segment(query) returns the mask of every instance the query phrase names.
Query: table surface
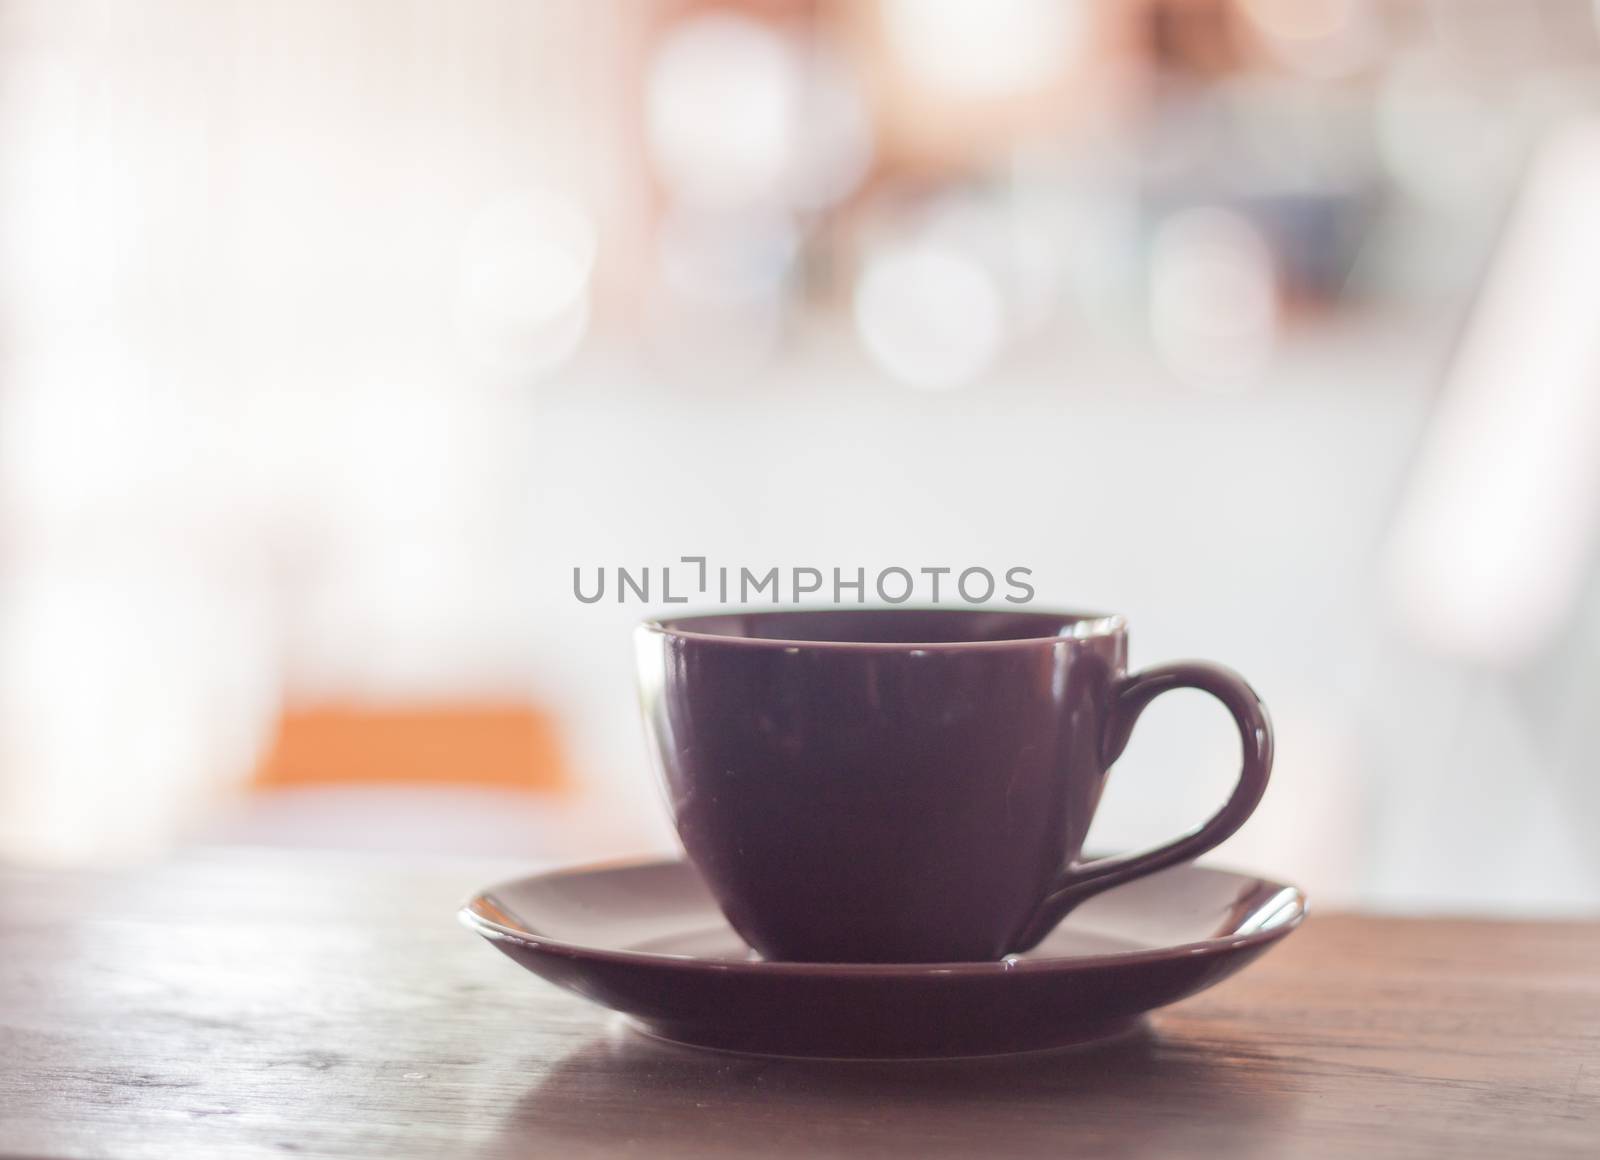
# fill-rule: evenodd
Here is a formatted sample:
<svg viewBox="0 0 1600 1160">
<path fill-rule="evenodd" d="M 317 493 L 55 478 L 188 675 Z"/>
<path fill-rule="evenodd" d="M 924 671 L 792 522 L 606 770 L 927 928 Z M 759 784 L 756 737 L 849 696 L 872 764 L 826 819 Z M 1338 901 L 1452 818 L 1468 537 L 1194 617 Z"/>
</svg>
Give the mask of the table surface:
<svg viewBox="0 0 1600 1160">
<path fill-rule="evenodd" d="M 1300 931 L 1234 980 L 1156 1015 L 1148 1034 L 1105 1047 L 1005 1059 L 932 1063 L 826 1063 L 740 1057 L 672 1047 L 637 1036 L 604 1012 L 535 979 L 455 924 L 453 908 L 468 891 L 509 868 L 453 862 L 421 867 L 325 856 L 233 852 L 196 855 L 155 868 L 117 873 L 0 872 L 0 1154 L 54 1157 L 380 1156 L 385 1157 L 887 1155 L 1520 1157 L 1600 1155 L 1600 923 L 1511 923 L 1313 915 Z"/>
</svg>

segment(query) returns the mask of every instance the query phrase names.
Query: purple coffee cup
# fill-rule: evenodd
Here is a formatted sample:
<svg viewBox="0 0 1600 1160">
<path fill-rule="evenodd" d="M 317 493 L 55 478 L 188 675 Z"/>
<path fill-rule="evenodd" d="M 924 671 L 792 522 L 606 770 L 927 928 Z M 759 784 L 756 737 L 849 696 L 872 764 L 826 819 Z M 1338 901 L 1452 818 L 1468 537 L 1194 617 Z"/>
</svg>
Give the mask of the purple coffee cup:
<svg viewBox="0 0 1600 1160">
<path fill-rule="evenodd" d="M 825 962 L 957 962 L 990 960 L 1030 949 L 1080 902 L 1103 890 L 1198 856 L 1232 835 L 1253 812 L 1266 787 L 1272 762 L 1272 730 L 1264 707 L 1242 677 L 1213 663 L 1184 661 L 1128 673 L 1126 624 L 1120 616 L 1087 613 L 896 608 L 735 612 L 649 621 L 636 632 L 638 671 L 647 726 L 680 839 L 735 930 L 768 959 Z M 1231 796 L 1209 822 L 1151 851 L 1086 860 L 1081 849 L 1108 776 L 1142 710 L 1158 695 L 1175 688 L 1198 688 L 1220 699 L 1235 719 L 1244 749 L 1241 773 Z"/>
</svg>

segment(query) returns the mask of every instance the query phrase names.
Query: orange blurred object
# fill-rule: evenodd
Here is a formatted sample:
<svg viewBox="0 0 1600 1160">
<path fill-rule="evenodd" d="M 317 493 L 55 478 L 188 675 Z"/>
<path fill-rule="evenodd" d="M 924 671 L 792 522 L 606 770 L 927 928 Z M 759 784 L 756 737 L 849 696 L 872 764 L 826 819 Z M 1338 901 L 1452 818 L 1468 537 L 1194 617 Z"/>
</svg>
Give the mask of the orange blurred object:
<svg viewBox="0 0 1600 1160">
<path fill-rule="evenodd" d="M 255 779 L 257 789 L 339 784 L 443 784 L 552 793 L 566 790 L 570 784 L 554 719 L 532 706 L 472 704 L 394 707 L 322 706 L 286 710 L 275 741 Z"/>
</svg>

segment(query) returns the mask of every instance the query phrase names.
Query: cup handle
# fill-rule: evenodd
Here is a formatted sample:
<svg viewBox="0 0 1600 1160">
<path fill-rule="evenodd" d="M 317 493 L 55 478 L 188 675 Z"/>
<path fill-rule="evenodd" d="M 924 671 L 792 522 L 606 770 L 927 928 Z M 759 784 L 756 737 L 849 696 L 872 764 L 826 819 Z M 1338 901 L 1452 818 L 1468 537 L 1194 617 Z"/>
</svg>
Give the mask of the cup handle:
<svg viewBox="0 0 1600 1160">
<path fill-rule="evenodd" d="M 1220 700 L 1232 714 L 1240 734 L 1243 758 L 1239 779 L 1229 799 L 1206 823 L 1170 842 L 1149 851 L 1076 863 L 1061 871 L 1018 942 L 1017 951 L 1030 950 L 1082 901 L 1108 888 L 1194 858 L 1216 846 L 1237 831 L 1256 808 L 1266 788 L 1273 760 L 1272 728 L 1264 705 L 1240 675 L 1222 666 L 1200 661 L 1181 661 L 1153 667 L 1121 679 L 1116 686 L 1102 741 L 1103 761 L 1108 768 L 1121 754 L 1141 713 L 1158 695 L 1179 688 L 1197 688 Z"/>
</svg>

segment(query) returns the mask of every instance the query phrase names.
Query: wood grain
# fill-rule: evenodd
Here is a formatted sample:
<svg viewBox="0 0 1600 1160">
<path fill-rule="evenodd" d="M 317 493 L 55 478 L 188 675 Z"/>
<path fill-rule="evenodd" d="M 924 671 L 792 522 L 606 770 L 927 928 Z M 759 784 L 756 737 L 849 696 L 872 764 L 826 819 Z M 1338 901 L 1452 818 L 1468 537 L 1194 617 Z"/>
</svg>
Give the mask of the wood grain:
<svg viewBox="0 0 1600 1160">
<path fill-rule="evenodd" d="M 744 1058 L 675 1048 L 636 1036 L 603 1013 L 534 979 L 454 925 L 452 908 L 470 890 L 508 867 L 443 863 L 421 868 L 301 855 L 215 854 L 123 874 L 0 873 L 0 1154 L 54 1157 L 984 1156 L 1521 1157 L 1600 1155 L 1600 924 L 1442 921 L 1320 916 L 1240 977 L 1157 1016 L 1149 1035 L 1103 1048 L 1041 1056 L 934 1064 L 843 1064 Z"/>
</svg>

